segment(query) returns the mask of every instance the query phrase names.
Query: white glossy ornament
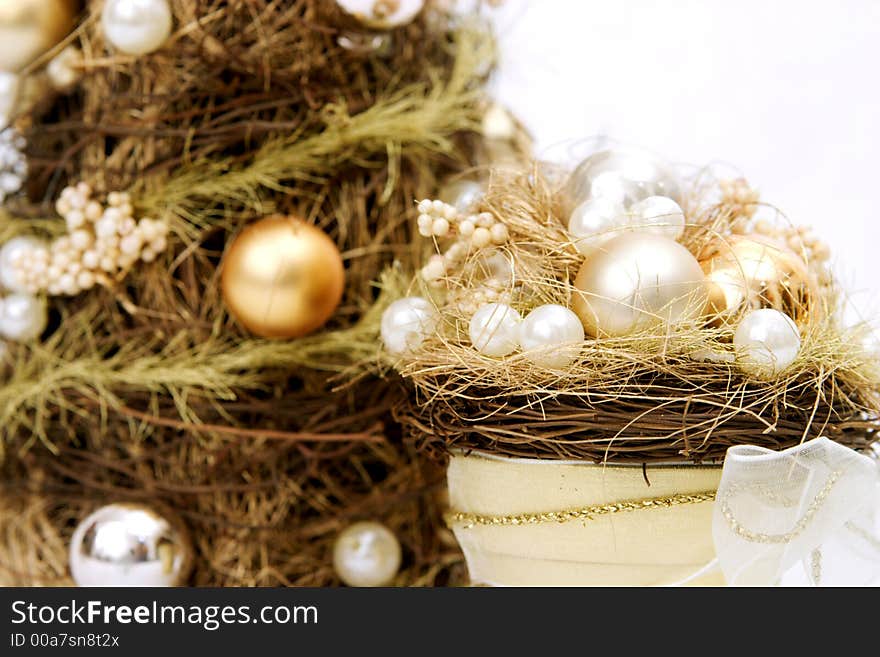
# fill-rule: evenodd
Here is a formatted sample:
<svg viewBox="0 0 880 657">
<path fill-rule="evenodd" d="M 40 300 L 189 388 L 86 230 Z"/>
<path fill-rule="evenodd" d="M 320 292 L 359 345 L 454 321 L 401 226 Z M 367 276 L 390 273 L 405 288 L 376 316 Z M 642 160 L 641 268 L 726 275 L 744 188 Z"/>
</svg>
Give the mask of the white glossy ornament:
<svg viewBox="0 0 880 657">
<path fill-rule="evenodd" d="M 746 373 L 762 378 L 768 378 L 778 375 L 791 365 L 797 357 L 801 344 L 801 338 L 797 326 L 791 318 L 784 313 L 774 309 L 765 308 L 754 310 L 745 315 L 736 329 L 733 341 L 737 354 L 737 361 Z"/>
<path fill-rule="evenodd" d="M 342 581 L 349 586 L 358 587 L 379 587 L 391 584 L 398 572 L 401 561 L 401 546 L 395 535 L 385 526 L 377 522 L 365 521 L 356 523 L 345 529 L 336 540 L 333 551 L 333 560 L 334 568 Z"/>
<path fill-rule="evenodd" d="M 45 329 L 48 320 L 47 305 L 45 298 L 19 293 L 13 293 L 0 301 L 0 336 L 13 341 L 24 342 L 37 338 Z"/>
<path fill-rule="evenodd" d="M 122 52 L 131 55 L 143 55 L 156 51 L 166 42 L 172 31 L 172 13 L 168 0 L 107 0 L 102 13 L 102 24 L 105 36 L 112 45 Z"/>
<path fill-rule="evenodd" d="M 0 130 L 6 128 L 12 120 L 17 104 L 20 85 L 20 80 L 17 74 L 0 70 Z"/>
<path fill-rule="evenodd" d="M 134 587 L 148 586 L 165 587 L 178 586 L 184 584 L 192 565 L 192 548 L 182 523 L 171 521 L 147 507 L 133 504 L 112 504 L 98 509 L 78 525 L 71 539 L 70 552 L 70 567 L 72 576 L 78 586 L 99 587 L 111 586 Z"/>
<path fill-rule="evenodd" d="M 676 240 L 683 236 L 685 225 L 685 218 L 683 210 L 675 200 L 664 196 L 651 196 L 633 204 L 630 208 L 629 213 L 633 229 L 660 235 Z"/>
<path fill-rule="evenodd" d="M 483 184 L 473 180 L 461 179 L 444 185 L 439 191 L 438 198 L 442 201 L 452 206 L 461 213 L 466 214 L 474 209 L 479 201 L 483 198 L 485 191 Z"/>
<path fill-rule="evenodd" d="M 336 0 L 337 4 L 341 9 L 355 18 L 365 26 L 378 29 L 390 29 L 404 25 L 412 21 L 424 7 L 424 0 Z"/>
<path fill-rule="evenodd" d="M 395 355 L 399 355 L 418 348 L 428 337 L 436 331 L 439 321 L 439 315 L 431 302 L 422 297 L 413 296 L 400 299 L 389 305 L 382 315 L 380 330 L 381 338 L 388 352 Z"/>
<path fill-rule="evenodd" d="M 566 185 L 565 196 L 570 209 L 589 199 L 601 197 L 618 202 L 627 208 L 634 203 L 649 197 L 659 195 L 678 200 L 680 196 L 680 184 L 672 168 L 651 154 L 634 149 L 612 149 L 597 152 L 585 159 L 572 173 Z"/>
<path fill-rule="evenodd" d="M 482 306 L 475 312 L 469 323 L 469 337 L 475 348 L 482 354 L 493 357 L 499 357 L 507 355 L 516 350 L 519 345 L 519 326 L 522 319 L 519 313 L 509 305 L 498 303 L 490 303 Z"/>
<path fill-rule="evenodd" d="M 574 245 L 581 254 L 588 255 L 608 241 L 621 233 L 627 227 L 628 219 L 624 206 L 615 200 L 604 198 L 593 198 L 578 205 L 572 212 L 569 220 L 568 229 L 574 238 Z"/>
<path fill-rule="evenodd" d="M 607 243 L 602 250 L 587 258 L 574 282 L 575 291 L 571 307 L 580 318 L 588 334 L 595 336 L 623 336 L 663 324 L 675 324 L 695 319 L 703 313 L 707 299 L 707 286 L 703 272 L 694 256 L 682 244 L 658 235 L 630 232 L 615 238 Z"/>
<path fill-rule="evenodd" d="M 15 265 L 21 258 L 25 258 L 39 248 L 46 248 L 49 243 L 38 238 L 29 236 L 19 236 L 9 239 L 0 249 L 0 287 L 11 292 L 27 292 L 19 276 L 19 270 Z"/>
<path fill-rule="evenodd" d="M 538 366 L 554 369 L 565 368 L 576 359 L 585 337 L 583 325 L 577 315 L 567 308 L 554 304 L 546 304 L 533 309 L 522 322 L 519 329 L 519 341 L 525 357 Z"/>
</svg>

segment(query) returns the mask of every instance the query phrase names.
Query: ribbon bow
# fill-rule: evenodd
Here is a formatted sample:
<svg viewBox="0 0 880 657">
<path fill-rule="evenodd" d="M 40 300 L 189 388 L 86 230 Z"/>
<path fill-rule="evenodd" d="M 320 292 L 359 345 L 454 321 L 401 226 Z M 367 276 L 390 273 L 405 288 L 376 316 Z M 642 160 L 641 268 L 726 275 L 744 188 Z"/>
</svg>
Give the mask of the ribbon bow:
<svg viewBox="0 0 880 657">
<path fill-rule="evenodd" d="M 777 452 L 756 446 L 734 446 L 727 451 L 713 513 L 713 537 L 719 565 L 729 585 L 816 585 L 853 586 L 880 583 L 880 465 L 871 459 L 826 438 L 819 438 L 792 448 Z"/>
</svg>

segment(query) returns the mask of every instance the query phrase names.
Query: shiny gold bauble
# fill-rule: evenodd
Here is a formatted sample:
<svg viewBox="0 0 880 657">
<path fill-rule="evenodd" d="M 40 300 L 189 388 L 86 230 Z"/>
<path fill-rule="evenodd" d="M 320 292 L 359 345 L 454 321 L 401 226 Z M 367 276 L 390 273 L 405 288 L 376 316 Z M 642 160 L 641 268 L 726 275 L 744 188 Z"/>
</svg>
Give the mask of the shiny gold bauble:
<svg viewBox="0 0 880 657">
<path fill-rule="evenodd" d="M 595 337 L 623 336 L 664 324 L 676 324 L 695 319 L 703 313 L 707 295 L 704 275 L 695 257 L 682 245 L 667 237 L 649 233 L 635 232 L 614 237 L 586 259 L 573 283 L 576 289 L 571 307 L 581 320 L 587 333 Z"/>
<path fill-rule="evenodd" d="M 225 302 L 231 314 L 251 332 L 266 338 L 291 338 L 303 336 L 322 326 L 334 312 L 341 300 L 344 284 L 344 269 L 340 253 L 336 245 L 323 231 L 295 217 L 273 216 L 261 220 L 246 228 L 228 248 L 223 265 L 222 289 Z"/>
<path fill-rule="evenodd" d="M 803 259 L 787 247 L 757 235 L 735 235 L 716 240 L 701 256 L 701 266 L 706 275 L 709 288 L 708 313 L 716 324 L 735 322 L 749 309 L 771 308 L 785 313 L 797 323 L 805 320 L 818 293 L 816 283 Z"/>
<path fill-rule="evenodd" d="M 75 0 L 0 0 L 0 71 L 18 72 L 39 56 L 61 42 L 74 27 L 79 5 Z"/>
</svg>

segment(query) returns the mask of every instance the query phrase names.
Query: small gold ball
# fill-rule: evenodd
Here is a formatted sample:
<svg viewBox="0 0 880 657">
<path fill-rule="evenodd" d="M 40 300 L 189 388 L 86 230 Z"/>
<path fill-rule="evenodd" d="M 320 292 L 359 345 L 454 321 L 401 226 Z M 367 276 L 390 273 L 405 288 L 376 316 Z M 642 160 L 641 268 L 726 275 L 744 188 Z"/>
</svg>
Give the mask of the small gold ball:
<svg viewBox="0 0 880 657">
<path fill-rule="evenodd" d="M 63 40 L 74 27 L 77 14 L 77 3 L 73 0 L 0 0 L 0 70 L 10 72 L 18 72 L 39 56 Z"/>
<path fill-rule="evenodd" d="M 291 338 L 303 336 L 321 327 L 333 314 L 341 301 L 344 285 L 344 267 L 338 247 L 323 231 L 295 217 L 273 216 L 261 220 L 244 229 L 228 248 L 223 265 L 221 284 L 224 300 L 230 313 L 251 332 L 265 338 Z"/>
<path fill-rule="evenodd" d="M 709 297 L 708 312 L 716 323 L 729 323 L 738 321 L 745 312 L 752 309 L 771 308 L 785 313 L 797 322 L 804 321 L 817 294 L 816 285 L 806 263 L 794 252 L 787 247 L 769 238 L 758 235 L 743 236 L 735 235 L 719 240 L 711 246 L 700 260 L 709 284 Z"/>
</svg>

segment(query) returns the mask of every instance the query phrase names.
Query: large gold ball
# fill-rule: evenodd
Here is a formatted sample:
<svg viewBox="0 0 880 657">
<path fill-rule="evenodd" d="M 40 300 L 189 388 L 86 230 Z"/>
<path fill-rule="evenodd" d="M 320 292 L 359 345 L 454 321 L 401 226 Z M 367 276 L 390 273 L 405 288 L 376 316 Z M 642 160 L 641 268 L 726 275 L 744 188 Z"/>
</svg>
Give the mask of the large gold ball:
<svg viewBox="0 0 880 657">
<path fill-rule="evenodd" d="M 321 230 L 297 218 L 282 216 L 273 216 L 261 220 L 246 228 L 228 248 L 223 265 L 221 285 L 225 302 L 231 314 L 251 332 L 266 338 L 291 338 L 303 336 L 322 326 L 332 315 L 341 301 L 344 284 L 344 269 L 340 253 L 334 242 Z"/>
<path fill-rule="evenodd" d="M 0 0 L 0 70 L 10 72 L 18 72 L 39 56 L 56 45 L 73 29 L 77 13 L 77 2 L 73 0 Z"/>
<path fill-rule="evenodd" d="M 571 307 L 581 320 L 588 334 L 597 337 L 624 336 L 663 324 L 676 324 L 695 319 L 703 313 L 707 296 L 705 277 L 695 257 L 682 245 L 667 237 L 643 233 L 629 233 L 613 238 L 585 261 L 573 283 L 576 289 Z"/>
<path fill-rule="evenodd" d="M 797 322 L 803 321 L 809 312 L 811 303 L 817 296 L 816 284 L 804 260 L 791 250 L 768 239 L 753 235 L 749 236 L 733 235 L 716 241 L 706 250 L 701 258 L 701 266 L 706 275 L 709 287 L 708 313 L 718 323 L 736 322 L 748 309 L 771 308 L 785 313 Z"/>
</svg>

